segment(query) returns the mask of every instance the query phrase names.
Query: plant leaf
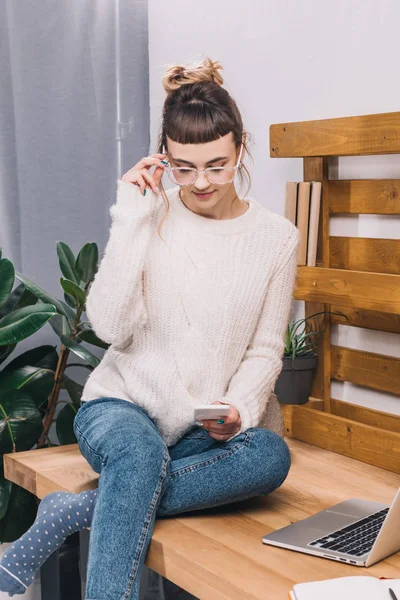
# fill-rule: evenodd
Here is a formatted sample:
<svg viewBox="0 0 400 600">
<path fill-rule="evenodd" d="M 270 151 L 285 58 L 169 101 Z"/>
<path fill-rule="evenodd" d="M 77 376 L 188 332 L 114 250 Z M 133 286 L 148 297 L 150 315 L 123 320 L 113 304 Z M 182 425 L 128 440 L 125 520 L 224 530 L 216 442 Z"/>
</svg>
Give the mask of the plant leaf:
<svg viewBox="0 0 400 600">
<path fill-rule="evenodd" d="M 0 320 L 0 346 L 18 342 L 29 337 L 44 326 L 47 321 L 53 317 L 57 312 L 56 307 L 51 304 L 36 304 L 20 308 L 11 312 Z"/>
<path fill-rule="evenodd" d="M 66 279 L 74 282 L 79 286 L 80 280 L 75 267 L 75 257 L 72 251 L 68 245 L 63 242 L 57 242 L 57 252 L 59 260 L 60 269 Z"/>
<path fill-rule="evenodd" d="M 61 302 L 51 296 L 36 284 L 25 277 L 25 276 L 18 272 L 16 272 L 16 277 L 23 282 L 27 289 L 28 289 L 36 296 L 45 303 L 54 305 L 59 313 L 64 314 L 67 318 L 68 316 Z"/>
<path fill-rule="evenodd" d="M 15 276 L 15 272 L 14 267 L 11 261 L 5 258 L 1 258 L 0 261 L 0 307 L 4 304 L 8 298 L 12 290 L 14 284 Z"/>
<path fill-rule="evenodd" d="M 17 308 L 22 308 L 20 307 L 36 304 L 38 298 L 31 292 L 26 288 L 24 284 L 21 283 L 12 291 L 7 300 L 3 305 L 0 310 L 0 319 L 4 316 Z"/>
<path fill-rule="evenodd" d="M 99 338 L 97 336 L 92 330 L 85 329 L 78 334 L 78 337 L 82 339 L 82 340 L 100 348 L 107 349 L 108 349 L 111 345 L 104 342 Z"/>
<path fill-rule="evenodd" d="M 100 360 L 88 350 L 84 346 L 80 345 L 75 341 L 68 338 L 62 335 L 61 339 L 62 343 L 73 352 L 73 353 L 87 361 L 91 366 L 96 367 L 100 362 Z"/>
<path fill-rule="evenodd" d="M 12 485 L 11 481 L 4 477 L 4 468 L 3 461 L 1 461 L 0 468 L 0 521 L 4 516 L 8 507 Z"/>
<path fill-rule="evenodd" d="M 68 319 L 64 315 L 56 314 L 49 321 L 50 325 L 56 334 L 61 338 L 62 334 L 68 337 L 71 333 L 71 330 Z"/>
<path fill-rule="evenodd" d="M 32 526 L 37 514 L 37 501 L 34 495 L 16 484 L 12 483 L 10 495 L 6 512 L 4 516 L 0 521 L 0 542 L 2 543 L 15 541 L 25 533 Z"/>
<path fill-rule="evenodd" d="M 9 453 L 15 451 L 30 450 L 37 442 L 43 428 L 41 414 L 30 395 L 26 391 L 20 390 L 9 390 L 5 392 L 0 391 L 0 454 Z"/>
<path fill-rule="evenodd" d="M 58 361 L 58 353 L 55 346 L 46 344 L 30 349 L 27 351 L 22 353 L 3 368 L 2 373 L 16 369 L 27 365 L 34 366 L 41 366 L 55 371 Z"/>
<path fill-rule="evenodd" d="M 77 303 L 74 297 L 69 294 L 68 295 L 65 291 L 64 294 L 64 298 L 67 305 L 74 310 L 78 309 L 77 308 Z"/>
<path fill-rule="evenodd" d="M 54 382 L 55 372 L 41 367 L 27 365 L 6 373 L 0 373 L 0 392 L 4 392 L 8 390 L 13 390 L 22 389 L 29 393 L 38 408 L 47 402 L 50 394 L 54 386 Z"/>
<path fill-rule="evenodd" d="M 81 280 L 87 283 L 93 279 L 98 267 L 98 247 L 96 243 L 92 242 L 84 245 L 80 251 L 77 258 L 76 263 L 76 270 Z"/>
<path fill-rule="evenodd" d="M 79 409 L 81 401 L 81 397 L 83 389 L 83 385 L 73 380 L 64 373 L 63 380 L 63 386 L 67 391 L 75 407 Z"/>
<path fill-rule="evenodd" d="M 77 443 L 77 440 L 73 430 L 73 424 L 77 410 L 70 402 L 61 409 L 57 417 L 56 422 L 56 431 L 58 439 L 61 445 L 73 444 Z"/>
<path fill-rule="evenodd" d="M 60 278 L 60 282 L 65 292 L 73 297 L 79 304 L 84 305 L 86 301 L 86 296 L 83 290 L 76 284 L 72 281 L 66 279 Z"/>
</svg>

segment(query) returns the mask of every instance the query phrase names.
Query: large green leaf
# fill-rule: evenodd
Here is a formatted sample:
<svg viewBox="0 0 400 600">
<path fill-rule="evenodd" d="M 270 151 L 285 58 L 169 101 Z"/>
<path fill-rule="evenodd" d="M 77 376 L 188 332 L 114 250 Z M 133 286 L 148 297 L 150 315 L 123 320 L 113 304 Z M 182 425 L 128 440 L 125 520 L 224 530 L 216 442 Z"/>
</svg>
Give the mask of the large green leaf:
<svg viewBox="0 0 400 600">
<path fill-rule="evenodd" d="M 47 402 L 50 394 L 54 386 L 54 380 L 55 372 L 41 367 L 27 365 L 4 374 L 0 372 L 0 392 L 4 392 L 7 390 L 24 390 L 29 393 L 34 401 L 36 406 L 40 407 Z"/>
<path fill-rule="evenodd" d="M 37 304 L 23 307 L 16 310 L 7 315 L 0 320 L 0 346 L 18 342 L 29 337 L 44 326 L 47 321 L 53 317 L 57 312 L 56 307 L 51 304 L 42 304 Z"/>
<path fill-rule="evenodd" d="M 62 335 L 69 337 L 71 333 L 71 330 L 68 319 L 64 315 L 56 314 L 49 320 L 49 324 L 57 335 L 61 338 Z"/>
<path fill-rule="evenodd" d="M 91 329 L 86 329 L 82 331 L 81 331 L 78 336 L 80 338 L 84 341 L 89 343 L 97 347 L 103 348 L 104 349 L 108 349 L 110 345 L 104 342 L 99 338 L 96 335 Z"/>
<path fill-rule="evenodd" d="M 76 310 L 67 304 L 62 301 L 60 301 L 65 311 L 65 312 L 68 316 L 69 321 L 72 326 L 75 322 L 76 318 Z"/>
<path fill-rule="evenodd" d="M 75 381 L 70 378 L 64 373 L 63 378 L 63 386 L 67 391 L 75 407 L 79 409 L 80 405 L 81 397 L 83 389 L 83 385 Z"/>
<path fill-rule="evenodd" d="M 57 417 L 56 424 L 56 431 L 58 439 L 61 445 L 73 444 L 77 443 L 77 440 L 73 430 L 73 424 L 77 410 L 73 405 L 69 403 L 62 408 L 59 413 Z"/>
<path fill-rule="evenodd" d="M 9 390 L 4 392 L 0 391 L 0 454 L 31 449 L 37 442 L 43 429 L 41 414 L 30 395 L 25 390 Z"/>
<path fill-rule="evenodd" d="M 11 361 L 7 366 L 5 366 L 2 372 L 3 373 L 28 365 L 33 366 L 39 366 L 56 371 L 55 370 L 58 362 L 58 354 L 56 346 L 46 344 L 28 350 L 24 352 Z"/>
<path fill-rule="evenodd" d="M 16 484 L 12 483 L 11 492 L 5 516 L 0 521 L 0 543 L 13 542 L 23 535 L 32 525 L 37 515 L 37 501 L 34 495 Z"/>
<path fill-rule="evenodd" d="M 3 461 L 1 461 L 0 468 L 0 520 L 3 518 L 7 510 L 10 497 L 11 489 L 12 485 L 10 480 L 6 479 L 4 476 L 4 468 Z"/>
<path fill-rule="evenodd" d="M 96 243 L 92 242 L 84 245 L 80 251 L 77 258 L 76 263 L 76 270 L 81 280 L 87 283 L 93 279 L 98 267 L 98 247 Z"/>
<path fill-rule="evenodd" d="M 75 298 L 71 295 L 66 292 L 64 292 L 64 298 L 67 305 L 74 310 L 76 310 L 77 307 L 77 303 Z"/>
<path fill-rule="evenodd" d="M 0 346 L 0 364 L 2 364 L 8 357 L 13 351 L 17 345 L 16 343 L 14 344 L 4 346 Z"/>
<path fill-rule="evenodd" d="M 51 304 L 54 305 L 59 313 L 68 316 L 61 302 L 51 296 L 40 287 L 20 273 L 16 271 L 16 277 L 25 284 L 25 286 L 43 302 L 47 304 Z"/>
<path fill-rule="evenodd" d="M 61 285 L 66 293 L 74 297 L 76 301 L 83 305 L 85 304 L 86 300 L 86 296 L 83 290 L 76 284 L 72 281 L 66 279 L 60 278 Z"/>
<path fill-rule="evenodd" d="M 75 341 L 68 338 L 64 336 L 61 336 L 61 340 L 66 347 L 70 349 L 73 353 L 87 361 L 92 367 L 97 367 L 100 362 L 100 360 L 88 350 L 84 346 L 80 345 Z"/>
<path fill-rule="evenodd" d="M 69 246 L 63 242 L 57 242 L 57 253 L 59 258 L 59 262 L 61 271 L 66 279 L 74 282 L 79 286 L 80 280 L 75 267 L 75 258 L 73 253 Z"/>
<path fill-rule="evenodd" d="M 14 267 L 11 261 L 5 258 L 1 258 L 0 261 L 0 307 L 4 304 L 8 298 L 12 290 L 15 278 L 15 272 Z"/>
<path fill-rule="evenodd" d="M 0 318 L 1 318 L 12 311 L 18 308 L 25 306 L 36 304 L 38 298 L 31 291 L 26 288 L 24 284 L 21 283 L 12 291 L 7 300 L 0 309 Z"/>
</svg>

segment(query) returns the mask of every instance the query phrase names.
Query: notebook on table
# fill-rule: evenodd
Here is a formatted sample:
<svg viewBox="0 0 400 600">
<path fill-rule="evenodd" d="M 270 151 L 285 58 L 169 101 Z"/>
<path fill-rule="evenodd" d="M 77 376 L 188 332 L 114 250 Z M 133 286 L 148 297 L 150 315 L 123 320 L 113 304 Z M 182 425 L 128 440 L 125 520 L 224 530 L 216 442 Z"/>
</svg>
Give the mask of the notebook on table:
<svg viewBox="0 0 400 600">
<path fill-rule="evenodd" d="M 368 576 L 350 576 L 326 580 L 297 584 L 293 586 L 293 590 L 289 592 L 289 599 L 294 600 L 391 600 L 392 596 L 390 595 L 389 588 L 391 588 L 399 600 L 400 600 L 400 579 L 380 579 Z"/>
</svg>

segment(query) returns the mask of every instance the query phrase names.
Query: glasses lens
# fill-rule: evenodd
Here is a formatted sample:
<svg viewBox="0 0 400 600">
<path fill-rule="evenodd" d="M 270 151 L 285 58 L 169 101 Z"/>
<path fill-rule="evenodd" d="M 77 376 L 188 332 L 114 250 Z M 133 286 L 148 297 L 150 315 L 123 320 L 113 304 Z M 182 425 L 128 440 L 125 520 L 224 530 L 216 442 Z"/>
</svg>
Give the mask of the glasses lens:
<svg viewBox="0 0 400 600">
<path fill-rule="evenodd" d="M 211 184 L 225 184 L 230 182 L 234 179 L 235 173 L 234 169 L 226 167 L 210 167 L 205 170 L 206 177 Z M 170 168 L 170 177 L 173 182 L 179 185 L 192 185 L 196 180 L 197 175 L 195 169 L 189 168 Z"/>
<path fill-rule="evenodd" d="M 188 168 L 171 168 L 170 172 L 172 180 L 179 185 L 190 185 L 194 183 L 195 179 L 195 170 Z"/>
<path fill-rule="evenodd" d="M 217 184 L 223 184 L 231 182 L 234 178 L 235 170 L 227 167 L 212 167 L 207 169 L 206 170 L 206 176 L 210 183 Z"/>
</svg>

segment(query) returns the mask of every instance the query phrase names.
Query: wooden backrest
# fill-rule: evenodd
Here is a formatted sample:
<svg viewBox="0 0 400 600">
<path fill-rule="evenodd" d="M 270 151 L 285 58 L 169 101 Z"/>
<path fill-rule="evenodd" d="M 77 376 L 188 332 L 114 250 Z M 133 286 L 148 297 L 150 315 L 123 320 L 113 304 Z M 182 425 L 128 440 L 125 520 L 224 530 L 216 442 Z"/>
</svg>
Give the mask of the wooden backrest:
<svg viewBox="0 0 400 600">
<path fill-rule="evenodd" d="M 338 157 L 361 155 L 400 153 L 400 112 L 293 123 L 274 124 L 270 128 L 270 156 L 277 158 L 301 157 L 304 164 L 304 181 L 322 181 L 322 199 L 316 267 L 299 266 L 294 298 L 305 301 L 305 317 L 321 310 L 341 311 L 348 318 L 325 314 L 317 324 L 326 332 L 316 338 L 319 360 L 309 401 L 303 406 L 283 405 L 286 435 L 395 472 L 400 474 L 400 417 L 335 399 L 331 395 L 331 380 L 343 381 L 400 396 L 400 359 L 389 355 L 345 348 L 331 343 L 331 324 L 339 324 L 400 334 L 400 240 L 329 236 L 329 217 L 334 214 L 351 215 L 357 214 L 400 215 L 400 180 L 337 180 Z"/>
</svg>

